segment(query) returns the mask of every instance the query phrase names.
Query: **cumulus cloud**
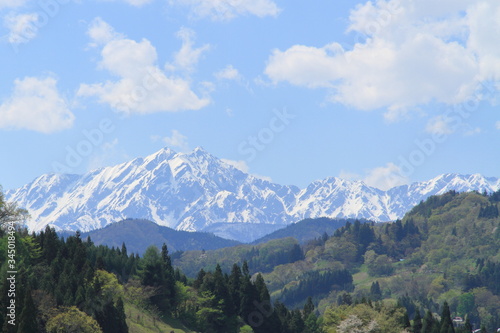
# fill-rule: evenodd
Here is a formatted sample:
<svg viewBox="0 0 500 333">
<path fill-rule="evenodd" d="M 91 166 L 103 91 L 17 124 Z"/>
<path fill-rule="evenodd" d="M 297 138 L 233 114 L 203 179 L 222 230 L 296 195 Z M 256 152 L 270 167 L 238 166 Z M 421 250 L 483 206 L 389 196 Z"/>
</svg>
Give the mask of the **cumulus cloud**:
<svg viewBox="0 0 500 333">
<path fill-rule="evenodd" d="M 13 8 L 23 6 L 29 0 L 0 0 L 0 9 L 7 8 Z"/>
<path fill-rule="evenodd" d="M 401 169 L 393 163 L 388 163 L 384 166 L 379 167 L 366 171 L 364 176 L 344 171 L 340 172 L 340 177 L 344 179 L 355 180 L 362 180 L 366 185 L 380 189 L 385 191 L 397 186 L 405 185 L 410 183 L 410 178 L 403 176 Z"/>
<path fill-rule="evenodd" d="M 187 78 L 169 75 L 158 67 L 156 49 L 147 38 L 139 41 L 128 39 L 114 31 L 110 25 L 98 18 L 91 23 L 88 33 L 93 44 L 102 47 L 99 67 L 118 77 L 118 80 L 91 84 L 82 84 L 79 89 L 77 95 L 83 97 L 97 96 L 99 102 L 107 104 L 116 110 L 129 114 L 134 113 L 145 114 L 166 111 L 172 112 L 186 110 L 196 110 L 208 105 L 210 101 L 207 97 L 200 97 L 191 89 L 190 82 Z"/>
<path fill-rule="evenodd" d="M 15 14 L 11 13 L 4 18 L 4 23 L 5 27 L 9 30 L 8 37 L 8 42 L 14 44 L 26 43 L 37 36 L 38 28 L 36 24 L 39 18 L 37 13 L 19 14 Z"/>
<path fill-rule="evenodd" d="M 270 0 L 170 0 L 170 4 L 177 4 L 189 6 L 192 10 L 193 14 L 198 17 L 209 17 L 214 20 L 229 20 L 241 15 L 254 15 L 258 17 L 275 16 L 281 11 L 276 4 Z"/>
<path fill-rule="evenodd" d="M 451 122 L 451 118 L 448 118 L 444 116 L 438 116 L 431 118 L 428 122 L 426 126 L 426 131 L 429 133 L 439 135 L 448 135 L 453 133 L 454 132 L 454 128 L 452 126 Z"/>
<path fill-rule="evenodd" d="M 167 64 L 165 69 L 174 70 L 181 70 L 192 71 L 197 64 L 202 54 L 206 51 L 210 49 L 210 45 L 206 44 L 202 46 L 197 48 L 193 46 L 194 42 L 195 34 L 193 30 L 185 28 L 181 28 L 177 33 L 177 37 L 182 40 L 182 45 L 180 50 L 174 54 L 174 60 L 173 64 Z"/>
<path fill-rule="evenodd" d="M 181 134 L 178 130 L 174 129 L 172 132 L 171 136 L 168 137 L 154 136 L 151 137 L 152 141 L 159 141 L 163 142 L 166 146 L 174 148 L 176 148 L 182 152 L 186 152 L 190 150 L 189 149 L 188 139 L 185 135 Z"/>
<path fill-rule="evenodd" d="M 232 166 L 245 173 L 249 173 L 249 167 L 245 160 L 235 160 L 225 159 L 221 159 L 223 162 Z"/>
<path fill-rule="evenodd" d="M 60 94 L 56 86 L 57 82 L 55 78 L 51 77 L 26 77 L 22 79 L 16 79 L 14 83 L 14 87 L 12 95 L 0 104 L 0 128 L 17 129 L 25 129 L 45 133 L 51 133 L 72 127 L 75 118 L 73 114 L 69 109 L 67 102 Z"/>
<path fill-rule="evenodd" d="M 93 20 L 90 24 L 87 33 L 91 40 L 91 46 L 96 47 L 107 43 L 115 39 L 125 39 L 124 35 L 121 34 L 115 31 L 113 27 L 99 17 Z"/>
<path fill-rule="evenodd" d="M 267 181 L 272 182 L 272 178 L 271 177 L 254 174 L 250 173 L 250 168 L 246 162 L 247 161 L 241 160 L 240 160 L 220 159 L 222 160 L 221 161 L 234 167 L 239 170 L 256 178 Z"/>
<path fill-rule="evenodd" d="M 239 80 L 241 77 L 239 71 L 231 65 L 227 65 L 226 67 L 219 71 L 215 73 L 215 77 L 220 80 Z"/>
<path fill-rule="evenodd" d="M 274 50 L 268 60 L 264 73 L 275 83 L 286 82 L 298 86 L 327 89 L 329 100 L 363 110 L 386 109 L 385 117 L 389 120 L 396 120 L 413 108 L 432 102 L 451 104 L 462 103 L 475 93 L 479 82 L 500 78 L 500 3 L 494 0 L 472 1 L 444 1 L 437 4 L 428 1 L 398 0 L 382 0 L 375 3 L 370 1 L 351 10 L 347 32 L 353 39 L 353 45 L 349 46 L 331 43 L 321 47 L 301 45 L 294 45 L 286 50 Z"/>
<path fill-rule="evenodd" d="M 129 4 L 137 7 L 141 7 L 142 6 L 150 3 L 154 1 L 155 0 L 124 0 L 125 2 Z"/>
</svg>

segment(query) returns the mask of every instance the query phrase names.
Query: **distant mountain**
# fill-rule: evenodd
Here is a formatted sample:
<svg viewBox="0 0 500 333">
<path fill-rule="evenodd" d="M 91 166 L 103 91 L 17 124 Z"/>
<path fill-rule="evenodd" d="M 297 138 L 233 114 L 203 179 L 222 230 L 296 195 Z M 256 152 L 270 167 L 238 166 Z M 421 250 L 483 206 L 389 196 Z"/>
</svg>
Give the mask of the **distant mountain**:
<svg viewBox="0 0 500 333">
<path fill-rule="evenodd" d="M 388 221 L 400 218 L 414 206 L 431 195 L 444 193 L 450 190 L 463 191 L 483 191 L 494 192 L 500 188 L 500 181 L 496 178 L 486 178 L 480 175 L 466 175 L 448 174 L 439 176 L 429 181 L 396 187 L 386 191 L 368 186 L 361 181 L 350 181 L 332 177 L 316 181 L 303 189 L 294 186 L 280 185 L 247 174 L 213 156 L 199 147 L 190 153 L 178 153 L 166 148 L 148 156 L 114 166 L 98 169 L 82 175 L 52 174 L 43 175 L 23 187 L 6 192 L 6 199 L 17 203 L 28 210 L 32 217 L 28 223 L 29 230 L 39 231 L 49 224 L 59 230 L 73 230 L 90 231 L 127 218 L 141 218 L 179 230 L 193 231 L 210 230 L 210 226 L 221 223 L 238 223 L 274 225 L 286 225 L 308 218 L 324 217 L 337 218 L 360 218 L 378 221 Z M 217 232 L 228 228 L 218 224 Z"/>
<path fill-rule="evenodd" d="M 271 240 L 291 237 L 297 240 L 302 244 L 310 240 L 323 237 L 324 233 L 330 236 L 338 229 L 344 226 L 347 221 L 353 222 L 353 220 L 343 219 L 334 219 L 322 217 L 324 218 L 305 219 L 277 230 L 262 237 L 252 242 L 252 244 L 258 244 L 267 242 Z"/>
<path fill-rule="evenodd" d="M 155 245 L 160 249 L 164 242 L 171 253 L 177 251 L 212 250 L 239 245 L 238 241 L 224 239 L 209 233 L 201 232 L 196 232 L 178 231 L 167 227 L 161 226 L 151 221 L 139 219 L 128 219 L 108 225 L 104 228 L 82 233 L 80 238 L 85 239 L 89 236 L 96 245 L 106 245 L 110 247 L 117 247 L 121 248 L 123 242 L 126 244 L 127 252 L 143 254 L 148 246 Z"/>
<path fill-rule="evenodd" d="M 239 241 L 243 243 L 250 243 L 256 240 L 277 230 L 284 228 L 289 225 L 279 224 L 246 223 L 214 223 L 206 227 L 201 231 L 212 233 L 218 236 L 223 238 L 228 239 Z"/>
</svg>

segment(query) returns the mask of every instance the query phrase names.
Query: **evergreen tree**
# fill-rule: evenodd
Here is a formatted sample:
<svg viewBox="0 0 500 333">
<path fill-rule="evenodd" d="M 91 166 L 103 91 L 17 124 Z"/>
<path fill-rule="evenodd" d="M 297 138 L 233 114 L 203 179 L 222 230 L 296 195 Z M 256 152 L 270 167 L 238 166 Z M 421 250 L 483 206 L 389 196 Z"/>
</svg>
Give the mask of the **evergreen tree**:
<svg viewBox="0 0 500 333">
<path fill-rule="evenodd" d="M 405 328 L 410 328 L 411 326 L 411 324 L 409 318 L 408 313 L 406 310 L 401 321 L 401 325 Z"/>
<path fill-rule="evenodd" d="M 124 305 L 122 298 L 119 298 L 117 302 L 116 303 L 116 313 L 115 318 L 116 332 L 124 332 L 124 333 L 128 332 L 128 327 L 126 321 L 126 316 L 125 312 Z"/>
<path fill-rule="evenodd" d="M 443 307 L 442 315 L 441 316 L 440 329 L 440 333 L 455 333 L 448 303 L 445 300 Z"/>
<path fill-rule="evenodd" d="M 126 246 L 124 242 L 122 242 L 121 253 L 124 257 L 127 257 L 127 250 Z"/>
<path fill-rule="evenodd" d="M 19 325 L 17 332 L 20 333 L 34 333 L 39 332 L 38 325 L 36 320 L 37 316 L 37 310 L 34 304 L 31 293 L 31 288 L 28 287 L 25 292 L 22 310 L 18 321 Z"/>
<path fill-rule="evenodd" d="M 241 297 L 241 293 L 242 273 L 240 267 L 235 263 L 232 268 L 228 283 L 229 293 L 231 297 L 236 313 L 240 312 Z"/>
<path fill-rule="evenodd" d="M 421 333 L 422 329 L 422 320 L 421 315 L 419 310 L 416 310 L 415 316 L 413 320 L 412 328 L 412 332 L 415 333 Z"/>
<path fill-rule="evenodd" d="M 307 299 L 303 309 L 303 314 L 305 321 L 309 316 L 310 314 L 314 312 L 315 307 L 312 301 L 312 297 L 309 296 Z"/>
<path fill-rule="evenodd" d="M 381 300 L 382 296 L 382 294 L 380 286 L 378 282 L 379 281 L 376 281 L 372 283 L 370 290 L 370 296 L 372 300 L 377 301 Z"/>
<path fill-rule="evenodd" d="M 425 315 L 423 320 L 421 333 L 434 333 L 436 328 L 438 327 L 437 323 L 435 319 L 430 310 L 428 310 Z"/>
<path fill-rule="evenodd" d="M 260 302 L 265 302 L 263 301 L 269 302 L 270 300 L 270 296 L 267 287 L 263 278 L 261 274 L 259 273 L 256 278 L 255 283 L 255 287 L 257 291 L 258 297 Z"/>
<path fill-rule="evenodd" d="M 195 289 L 199 289 L 203 283 L 204 278 L 206 274 L 206 273 L 203 268 L 198 272 L 198 273 L 196 278 L 194 282 L 193 281 L 193 286 Z"/>
</svg>

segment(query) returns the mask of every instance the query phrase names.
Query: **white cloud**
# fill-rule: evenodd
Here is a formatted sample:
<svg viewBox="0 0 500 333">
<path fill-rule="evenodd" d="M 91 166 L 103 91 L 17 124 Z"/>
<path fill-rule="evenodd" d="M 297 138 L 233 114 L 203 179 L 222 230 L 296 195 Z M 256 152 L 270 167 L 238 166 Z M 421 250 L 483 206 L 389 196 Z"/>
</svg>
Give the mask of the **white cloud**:
<svg viewBox="0 0 500 333">
<path fill-rule="evenodd" d="M 145 5 L 153 2 L 155 0 L 100 0 L 103 1 L 109 1 L 107 2 L 116 1 L 122 1 L 130 5 L 137 7 L 141 7 Z"/>
<path fill-rule="evenodd" d="M 401 169 L 396 165 L 392 163 L 387 163 L 385 166 L 379 167 L 366 171 L 365 175 L 363 176 L 357 174 L 344 171 L 341 171 L 340 178 L 351 180 L 362 180 L 366 185 L 380 189 L 385 191 L 397 186 L 405 185 L 410 183 L 410 179 L 402 175 Z"/>
<path fill-rule="evenodd" d="M 302 45 L 295 45 L 283 52 L 278 50 L 274 50 L 268 61 L 268 64 L 265 70 L 265 74 L 271 78 L 276 83 L 279 81 L 287 81 L 293 85 L 304 86 L 309 88 L 326 87 L 333 87 L 332 81 L 341 78 L 345 65 L 341 46 L 334 43 L 321 48 L 310 47 Z"/>
<path fill-rule="evenodd" d="M 0 0 L 0 9 L 7 8 L 13 8 L 22 6 L 29 1 L 27 0 Z"/>
<path fill-rule="evenodd" d="M 482 129 L 479 127 L 473 127 L 469 125 L 466 125 L 464 129 L 464 135 L 467 136 L 472 136 L 477 135 L 481 133 L 482 133 Z"/>
<path fill-rule="evenodd" d="M 155 0 L 123 0 L 127 3 L 134 6 L 139 7 L 144 6 L 142 5 L 148 4 L 154 1 Z"/>
<path fill-rule="evenodd" d="M 248 174 L 249 172 L 249 167 L 245 160 L 235 160 L 225 159 L 221 159 L 221 161 L 234 167 L 243 172 Z"/>
<path fill-rule="evenodd" d="M 174 129 L 173 131 L 172 129 L 172 135 L 169 137 L 164 137 L 162 138 L 158 136 L 153 136 L 151 140 L 156 141 L 161 140 L 163 143 L 169 147 L 176 148 L 182 152 L 186 152 L 189 151 L 189 146 L 187 137 L 179 132 L 179 131 Z"/>
<path fill-rule="evenodd" d="M 11 14 L 7 15 L 4 19 L 4 24 L 9 30 L 8 39 L 9 43 L 15 44 L 26 43 L 37 36 L 38 28 L 37 23 L 39 18 L 37 13 L 30 13 L 28 14 Z"/>
<path fill-rule="evenodd" d="M 105 44 L 115 39 L 123 39 L 124 37 L 123 35 L 116 32 L 108 23 L 104 21 L 99 17 L 93 20 L 90 24 L 87 33 L 91 39 L 92 43 L 91 46 L 96 46 Z"/>
<path fill-rule="evenodd" d="M 243 160 L 239 160 L 221 159 L 221 161 L 234 167 L 239 170 L 256 178 L 267 181 L 272 182 L 272 178 L 267 176 L 258 175 L 256 174 L 250 173 L 250 169 L 247 163 Z"/>
<path fill-rule="evenodd" d="M 77 92 L 78 96 L 87 97 L 93 96 L 97 97 L 100 103 L 104 103 L 121 112 L 145 114 L 166 111 L 172 112 L 186 110 L 197 110 L 209 104 L 209 99 L 205 97 L 200 97 L 192 90 L 188 79 L 175 76 L 169 76 L 157 66 L 157 54 L 156 49 L 147 39 L 143 39 L 139 42 L 126 38 L 122 35 L 117 33 L 105 22 L 98 18 L 90 25 L 89 34 L 94 44 L 102 44 L 100 68 L 120 78 L 116 81 L 109 81 L 92 84 L 82 84 Z"/>
<path fill-rule="evenodd" d="M 409 178 L 403 176 L 400 168 L 392 163 L 388 163 L 386 166 L 374 168 L 375 169 L 370 170 L 364 178 L 364 181 L 367 185 L 378 188 L 383 190 L 387 190 L 394 187 L 404 185 L 410 182 Z"/>
<path fill-rule="evenodd" d="M 428 122 L 426 126 L 426 131 L 429 133 L 439 135 L 448 135 L 453 133 L 455 129 L 453 128 L 451 122 L 451 118 L 450 118 L 443 116 L 437 116 L 432 118 L 428 121 Z"/>
<path fill-rule="evenodd" d="M 497 121 L 495 124 L 496 129 L 500 130 L 500 121 Z"/>
<path fill-rule="evenodd" d="M 375 3 L 370 1 L 358 6 L 351 12 L 348 30 L 353 37 L 353 45 L 342 47 L 335 42 L 322 47 L 295 45 L 284 51 L 274 50 L 270 56 L 264 73 L 275 83 L 284 82 L 309 88 L 326 88 L 332 101 L 363 110 L 387 109 L 386 116 L 387 120 L 397 120 L 401 115 L 418 106 L 433 102 L 448 104 L 457 104 L 465 101 L 473 95 L 482 80 L 500 79 L 500 3 L 494 0 L 472 1 L 445 1 L 437 5 L 428 1 L 398 0 L 382 0 Z"/>
<path fill-rule="evenodd" d="M 277 16 L 280 10 L 276 4 L 270 0 L 170 0 L 170 4 L 178 4 L 190 6 L 195 16 L 202 17 L 209 17 L 215 20 L 228 20 L 236 17 L 237 16 L 250 14 L 258 17 L 273 16 Z"/>
<path fill-rule="evenodd" d="M 30 77 L 26 77 L 23 79 L 16 79 L 14 83 L 14 89 L 12 95 L 3 102 L 0 106 L 0 128 L 25 129 L 46 133 L 51 133 L 72 127 L 75 118 L 69 109 L 67 103 L 60 94 L 56 86 L 57 82 L 55 78 L 49 77 L 42 78 Z"/>
<path fill-rule="evenodd" d="M 210 46 L 206 44 L 198 48 L 193 48 L 193 41 L 195 37 L 195 34 L 193 30 L 185 28 L 181 28 L 177 33 L 177 37 L 181 39 L 183 43 L 180 50 L 174 54 L 174 64 L 166 64 L 166 69 L 172 70 L 176 70 L 180 69 L 183 70 L 192 71 L 197 64 L 201 56 L 205 51 L 209 50 Z"/>
<path fill-rule="evenodd" d="M 239 80 L 242 78 L 241 77 L 238 70 L 231 65 L 227 65 L 225 68 L 219 71 L 214 74 L 217 79 L 222 80 Z"/>
</svg>

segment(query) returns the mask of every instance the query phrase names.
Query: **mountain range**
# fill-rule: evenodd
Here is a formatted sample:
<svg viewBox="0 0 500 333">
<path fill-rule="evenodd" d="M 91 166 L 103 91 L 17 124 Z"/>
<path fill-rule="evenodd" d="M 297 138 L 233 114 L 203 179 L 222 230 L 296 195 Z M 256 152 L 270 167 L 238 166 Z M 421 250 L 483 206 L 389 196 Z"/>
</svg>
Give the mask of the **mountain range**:
<svg viewBox="0 0 500 333">
<path fill-rule="evenodd" d="M 427 181 L 395 187 L 385 191 L 368 186 L 364 182 L 348 180 L 332 177 L 315 181 L 305 188 L 289 185 L 282 185 L 247 174 L 198 147 L 189 153 L 178 153 L 168 148 L 162 149 L 151 155 L 113 166 L 97 169 L 82 175 L 68 174 L 46 174 L 17 189 L 7 191 L 5 195 L 7 200 L 16 202 L 29 211 L 31 218 L 26 224 L 31 231 L 39 231 L 49 224 L 58 230 L 91 231 L 128 218 L 148 219 L 160 225 L 179 230 L 192 231 L 208 230 L 223 236 L 231 230 L 240 228 L 242 234 L 261 229 L 253 238 L 262 237 L 269 228 L 268 233 L 286 225 L 308 218 L 324 217 L 335 218 L 361 218 L 379 222 L 399 219 L 414 206 L 431 195 L 441 194 L 451 190 L 462 192 L 466 191 L 493 192 L 500 188 L 500 180 L 479 175 L 444 174 Z"/>
</svg>

